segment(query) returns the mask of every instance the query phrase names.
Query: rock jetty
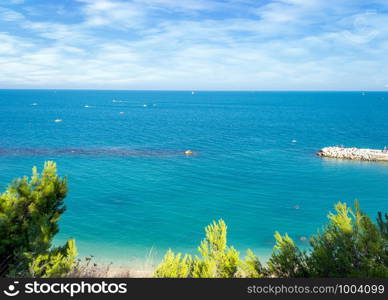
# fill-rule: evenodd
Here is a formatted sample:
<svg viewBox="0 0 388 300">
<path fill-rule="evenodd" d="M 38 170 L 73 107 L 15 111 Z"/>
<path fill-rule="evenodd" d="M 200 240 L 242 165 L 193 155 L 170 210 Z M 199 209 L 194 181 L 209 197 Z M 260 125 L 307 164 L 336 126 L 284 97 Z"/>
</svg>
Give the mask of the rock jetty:
<svg viewBox="0 0 388 300">
<path fill-rule="evenodd" d="M 354 148 L 334 147 L 326 147 L 317 152 L 317 156 L 326 157 L 344 159 L 356 160 L 371 161 L 384 161 L 388 162 L 388 150 L 384 149 L 383 150 L 371 149 L 361 149 L 353 147 Z"/>
</svg>

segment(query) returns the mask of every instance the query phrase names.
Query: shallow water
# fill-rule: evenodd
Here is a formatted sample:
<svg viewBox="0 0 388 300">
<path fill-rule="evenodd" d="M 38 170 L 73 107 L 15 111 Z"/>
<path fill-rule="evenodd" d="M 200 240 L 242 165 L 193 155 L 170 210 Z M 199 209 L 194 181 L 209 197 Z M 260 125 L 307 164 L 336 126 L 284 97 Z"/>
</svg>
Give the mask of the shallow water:
<svg viewBox="0 0 388 300">
<path fill-rule="evenodd" d="M 3 190 L 12 178 L 30 174 L 32 165 L 41 168 L 45 160 L 56 160 L 60 174 L 69 176 L 69 192 L 66 202 L 68 208 L 61 221 L 61 230 L 56 242 L 60 242 L 69 237 L 76 238 L 81 255 L 93 254 L 100 259 L 132 263 L 141 262 L 150 255 L 157 262 L 167 249 L 195 252 L 203 234 L 203 228 L 213 220 L 222 218 L 228 223 L 229 243 L 244 251 L 249 247 L 263 256 L 269 255 L 274 242 L 273 231 L 287 232 L 302 245 L 300 238 L 311 236 L 326 220 L 326 215 L 337 201 L 351 202 L 358 198 L 363 209 L 374 218 L 378 210 L 387 211 L 388 188 L 387 184 L 388 164 L 323 159 L 315 156 L 315 152 L 323 146 L 340 145 L 382 149 L 388 142 L 388 92 L 367 92 L 364 96 L 360 92 L 197 92 L 193 95 L 188 92 L 0 90 L 0 186 Z M 183 155 L 189 148 L 197 153 L 192 156 Z"/>
</svg>

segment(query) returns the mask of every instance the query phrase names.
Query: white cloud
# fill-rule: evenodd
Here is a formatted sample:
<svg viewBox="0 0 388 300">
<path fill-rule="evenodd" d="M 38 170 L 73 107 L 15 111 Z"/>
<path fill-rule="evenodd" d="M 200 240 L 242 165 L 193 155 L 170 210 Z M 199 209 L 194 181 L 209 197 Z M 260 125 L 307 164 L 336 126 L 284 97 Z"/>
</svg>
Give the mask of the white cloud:
<svg viewBox="0 0 388 300">
<path fill-rule="evenodd" d="M 133 2 L 126 2 L 106 0 L 98 0 L 94 1 L 90 0 L 79 0 L 85 3 L 85 5 L 82 9 L 86 17 L 85 25 L 90 26 L 113 26 L 136 27 L 143 20 L 144 14 L 141 10 L 136 7 Z"/>
<path fill-rule="evenodd" d="M 23 15 L 13 10 L 5 8 L 0 7 L 0 20 L 8 22 L 13 21 L 17 21 L 23 19 Z"/>
<path fill-rule="evenodd" d="M 77 22 L 67 23 L 33 20 L 7 8 L 8 20 L 30 34 L 28 38 L 9 33 L 0 33 L 0 69 L 0 87 L 161 89 L 378 89 L 386 85 L 388 64 L 385 58 L 388 49 L 387 14 L 377 11 L 372 15 L 365 14 L 353 1 L 340 0 L 335 7 L 326 1 L 281 0 L 262 5 L 250 5 L 247 0 L 242 7 L 237 5 L 240 1 L 224 4 L 212 1 L 141 0 L 130 1 L 106 0 L 79 0 L 81 17 Z M 234 13 L 217 18 L 206 15 L 232 7 L 236 8 Z M 355 22 L 361 14 L 362 21 Z"/>
<path fill-rule="evenodd" d="M 16 56 L 20 55 L 25 52 L 30 50 L 33 46 L 33 43 L 32 43 L 25 39 L 15 37 L 6 33 L 2 32 L 0 32 L 0 57 L 3 56 L 9 57 L 10 56 Z"/>
<path fill-rule="evenodd" d="M 25 2 L 24 0 L 0 0 L 0 5 L 10 4 L 12 5 L 17 4 L 21 4 Z"/>
</svg>

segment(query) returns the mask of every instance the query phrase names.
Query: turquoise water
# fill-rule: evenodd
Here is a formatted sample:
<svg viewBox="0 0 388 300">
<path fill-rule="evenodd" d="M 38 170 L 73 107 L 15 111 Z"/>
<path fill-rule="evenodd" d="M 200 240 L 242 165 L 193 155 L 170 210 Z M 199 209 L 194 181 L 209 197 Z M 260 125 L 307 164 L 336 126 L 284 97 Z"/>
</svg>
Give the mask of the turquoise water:
<svg viewBox="0 0 388 300">
<path fill-rule="evenodd" d="M 100 259 L 131 263 L 143 261 L 150 254 L 156 262 L 170 246 L 173 250 L 196 252 L 196 248 L 203 236 L 203 228 L 214 219 L 222 218 L 228 223 L 229 243 L 242 251 L 251 248 L 264 257 L 269 254 L 274 242 L 273 235 L 274 231 L 287 232 L 303 247 L 302 237 L 312 235 L 325 222 L 327 213 L 337 201 L 352 202 L 359 198 L 363 210 L 374 217 L 379 210 L 388 211 L 388 164 L 320 159 L 314 153 L 323 146 L 342 144 L 346 146 L 381 148 L 388 144 L 388 93 L 377 92 L 290 92 L 195 92 L 118 91 L 0 90 L 0 186 L 3 190 L 12 178 L 30 174 L 31 167 L 36 165 L 41 168 L 45 160 L 56 160 L 60 174 L 69 177 L 69 192 L 66 202 L 68 208 L 61 220 L 58 243 L 70 237 L 76 238 L 81 255 L 93 254 Z M 187 157 L 182 153 L 189 148 L 197 154 Z"/>
</svg>

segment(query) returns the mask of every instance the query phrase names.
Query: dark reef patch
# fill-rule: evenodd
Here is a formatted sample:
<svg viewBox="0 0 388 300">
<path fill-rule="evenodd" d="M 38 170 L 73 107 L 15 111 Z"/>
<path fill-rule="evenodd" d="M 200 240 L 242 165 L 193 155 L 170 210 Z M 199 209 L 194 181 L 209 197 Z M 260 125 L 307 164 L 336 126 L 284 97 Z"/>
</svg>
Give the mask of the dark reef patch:
<svg viewBox="0 0 388 300">
<path fill-rule="evenodd" d="M 130 149 L 122 147 L 103 147 L 101 148 L 0 148 L 0 156 L 62 156 L 85 157 L 165 157 L 181 155 L 184 153 L 182 150 L 171 150 L 149 149 Z"/>
</svg>

